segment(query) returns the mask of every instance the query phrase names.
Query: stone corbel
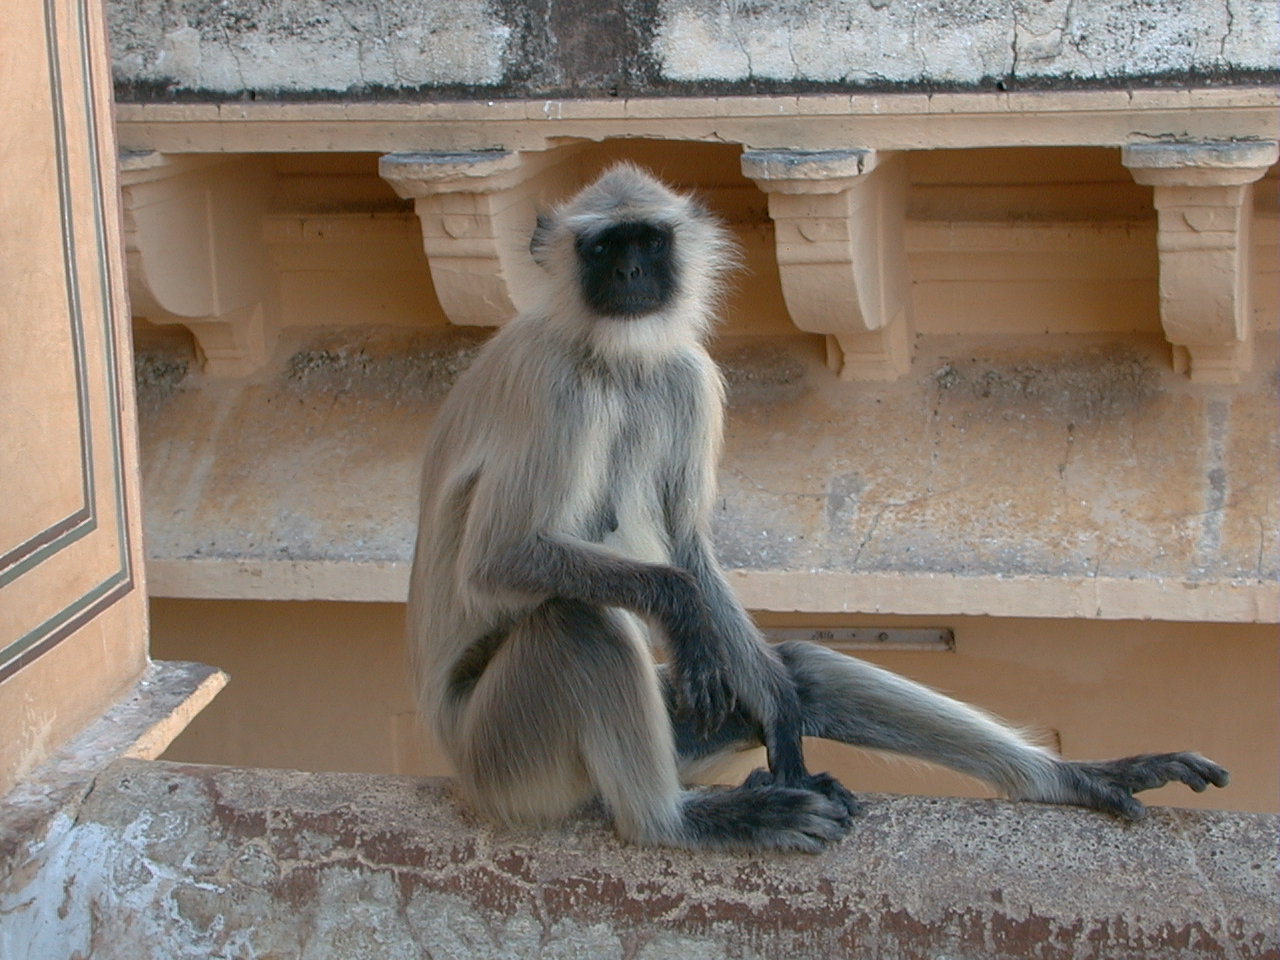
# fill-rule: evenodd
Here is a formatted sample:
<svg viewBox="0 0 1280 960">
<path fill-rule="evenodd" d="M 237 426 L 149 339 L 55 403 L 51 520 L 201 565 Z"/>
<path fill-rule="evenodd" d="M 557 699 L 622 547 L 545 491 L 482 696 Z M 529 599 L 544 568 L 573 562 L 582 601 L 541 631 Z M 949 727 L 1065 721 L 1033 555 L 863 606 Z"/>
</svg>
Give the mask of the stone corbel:
<svg viewBox="0 0 1280 960">
<path fill-rule="evenodd" d="M 540 168 L 525 161 L 519 154 L 498 149 L 469 152 L 388 154 L 380 158 L 379 173 L 402 198 L 413 198 L 422 229 L 424 246 L 437 296 L 445 314 L 454 325 L 498 326 L 528 305 L 521 300 L 521 292 L 531 288 L 524 275 L 534 267 L 527 251 L 536 211 L 529 180 Z"/>
<path fill-rule="evenodd" d="M 1161 317 L 1166 337 L 1174 347 L 1174 366 L 1195 381 L 1235 383 L 1250 369 L 1252 357 L 1251 254 L 1252 186 L 1278 158 L 1277 143 L 1261 141 L 1195 143 L 1150 143 L 1123 147 L 1122 159 L 1138 183 L 1153 186 L 1158 220 L 1159 284 Z"/>
<path fill-rule="evenodd" d="M 843 379 L 893 380 L 909 370 L 911 349 L 910 297 L 905 264 L 904 226 L 905 208 L 905 164 L 900 156 L 868 150 L 818 151 L 772 150 L 744 151 L 741 170 L 767 192 L 770 215 L 775 224 L 777 258 L 784 298 L 794 324 L 802 330 L 827 335 L 829 363 Z"/>
<path fill-rule="evenodd" d="M 120 159 L 124 226 L 132 314 L 158 324 L 182 323 L 192 332 L 205 372 L 215 376 L 244 376 L 265 363 L 272 339 L 265 313 L 268 283 L 268 258 L 262 235 L 262 221 L 273 175 L 268 162 L 260 158 L 169 157 L 158 153 L 126 154 Z"/>
</svg>

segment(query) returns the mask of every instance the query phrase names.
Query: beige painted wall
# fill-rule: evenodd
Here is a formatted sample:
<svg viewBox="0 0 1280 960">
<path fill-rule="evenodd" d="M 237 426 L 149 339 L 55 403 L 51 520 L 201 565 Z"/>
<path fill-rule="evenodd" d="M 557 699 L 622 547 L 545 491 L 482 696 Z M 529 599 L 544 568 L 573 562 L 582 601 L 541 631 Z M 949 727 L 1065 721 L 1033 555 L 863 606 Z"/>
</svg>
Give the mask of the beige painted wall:
<svg viewBox="0 0 1280 960">
<path fill-rule="evenodd" d="M 1229 789 L 1200 795 L 1173 786 L 1150 794 L 1151 802 L 1260 811 L 1280 810 L 1277 758 L 1280 754 L 1280 722 L 1275 707 L 1280 689 L 1275 626 L 970 618 L 785 617 L 775 614 L 761 621 L 766 625 L 947 625 L 955 630 L 956 652 L 873 652 L 866 658 L 986 708 L 1037 733 L 1072 758 L 1093 759 L 1150 751 L 1196 749 L 1224 763 L 1234 774 Z M 192 723 L 167 754 L 170 759 L 226 764 L 369 772 L 448 773 L 444 764 L 428 750 L 420 752 L 406 677 L 401 604 L 287 603 L 156 599 L 152 601 L 153 645 L 158 657 L 207 661 L 228 670 L 233 678 L 226 691 Z M 809 753 L 813 767 L 831 769 L 856 790 L 985 796 L 983 787 L 962 777 L 816 742 Z M 744 770 L 758 758 L 745 758 Z"/>
</svg>

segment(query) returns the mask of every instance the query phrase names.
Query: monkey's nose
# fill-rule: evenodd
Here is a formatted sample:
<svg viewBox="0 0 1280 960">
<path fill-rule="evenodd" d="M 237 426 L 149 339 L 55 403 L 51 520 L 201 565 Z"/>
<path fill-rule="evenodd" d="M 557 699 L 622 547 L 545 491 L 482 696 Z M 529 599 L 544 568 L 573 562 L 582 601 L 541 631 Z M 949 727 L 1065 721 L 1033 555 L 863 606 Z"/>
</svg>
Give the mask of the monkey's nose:
<svg viewBox="0 0 1280 960">
<path fill-rule="evenodd" d="M 618 279 L 632 281 L 636 280 L 640 277 L 642 272 L 640 266 L 635 264 L 625 264 L 617 268 L 616 273 Z"/>
</svg>

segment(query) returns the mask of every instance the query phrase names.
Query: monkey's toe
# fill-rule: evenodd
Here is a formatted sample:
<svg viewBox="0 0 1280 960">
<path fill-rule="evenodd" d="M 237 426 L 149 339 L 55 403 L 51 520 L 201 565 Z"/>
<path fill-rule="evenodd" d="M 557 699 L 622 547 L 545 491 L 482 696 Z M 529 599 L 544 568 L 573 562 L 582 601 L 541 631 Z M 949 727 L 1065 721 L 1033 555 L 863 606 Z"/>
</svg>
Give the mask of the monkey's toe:
<svg viewBox="0 0 1280 960">
<path fill-rule="evenodd" d="M 855 817 L 864 811 L 865 805 L 855 797 L 853 793 L 829 773 L 809 774 L 804 787 L 823 796 L 843 809 L 848 818 Z"/>
<path fill-rule="evenodd" d="M 842 784 L 834 777 L 828 773 L 808 774 L 802 782 L 791 786 L 791 788 L 809 792 L 829 802 L 847 828 L 851 825 L 852 818 L 863 812 L 865 806 Z M 777 782 L 772 772 L 764 768 L 757 768 L 742 783 L 743 788 L 758 788 L 775 786 Z"/>
<path fill-rule="evenodd" d="M 766 849 L 818 853 L 850 832 L 851 821 L 845 807 L 814 791 L 775 785 L 769 771 L 761 770 L 753 773 L 740 788 L 696 793 L 686 803 L 687 822 L 693 833 L 694 845 L 748 849 Z"/>
</svg>

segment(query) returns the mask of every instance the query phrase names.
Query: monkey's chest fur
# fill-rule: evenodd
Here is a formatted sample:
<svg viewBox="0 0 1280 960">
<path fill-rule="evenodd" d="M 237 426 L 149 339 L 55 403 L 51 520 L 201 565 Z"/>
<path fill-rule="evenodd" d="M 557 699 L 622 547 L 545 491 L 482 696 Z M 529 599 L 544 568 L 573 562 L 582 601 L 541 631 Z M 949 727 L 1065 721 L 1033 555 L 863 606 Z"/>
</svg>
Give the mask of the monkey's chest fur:
<svg viewBox="0 0 1280 960">
<path fill-rule="evenodd" d="M 579 386 L 584 414 L 581 448 L 582 511 L 570 526 L 584 540 L 601 544 L 634 559 L 668 563 L 671 552 L 671 497 L 680 496 L 680 474 L 687 465 L 680 463 L 683 444 L 676 430 L 690 420 L 695 405 L 703 401 L 691 387 L 689 370 L 674 365 L 639 376 L 599 374 L 582 380 Z"/>
</svg>

